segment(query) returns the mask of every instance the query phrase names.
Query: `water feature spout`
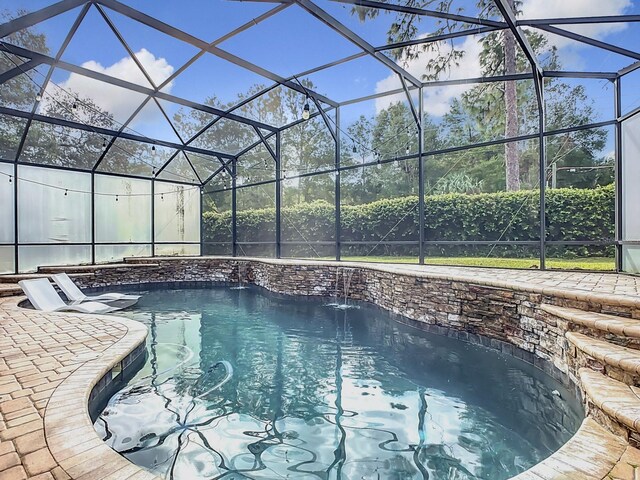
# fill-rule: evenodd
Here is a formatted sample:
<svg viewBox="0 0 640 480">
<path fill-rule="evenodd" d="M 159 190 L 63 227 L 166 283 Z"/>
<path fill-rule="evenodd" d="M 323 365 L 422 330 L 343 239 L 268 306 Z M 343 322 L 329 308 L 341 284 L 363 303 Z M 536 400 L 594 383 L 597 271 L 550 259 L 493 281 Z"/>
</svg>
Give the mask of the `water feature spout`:
<svg viewBox="0 0 640 480">
<path fill-rule="evenodd" d="M 344 267 L 343 272 L 343 289 L 344 305 L 348 305 L 349 292 L 354 271 L 354 268 L 348 268 Z"/>
<path fill-rule="evenodd" d="M 237 273 L 237 282 L 236 286 L 231 287 L 231 289 L 240 290 L 248 288 L 246 285 L 247 275 L 247 264 L 244 262 L 238 262 Z"/>
<path fill-rule="evenodd" d="M 353 308 L 348 302 L 352 280 L 355 269 L 350 267 L 336 267 L 336 277 L 334 295 L 334 302 L 330 305 L 336 308 L 344 309 Z M 342 284 L 340 281 L 342 278 Z"/>
</svg>

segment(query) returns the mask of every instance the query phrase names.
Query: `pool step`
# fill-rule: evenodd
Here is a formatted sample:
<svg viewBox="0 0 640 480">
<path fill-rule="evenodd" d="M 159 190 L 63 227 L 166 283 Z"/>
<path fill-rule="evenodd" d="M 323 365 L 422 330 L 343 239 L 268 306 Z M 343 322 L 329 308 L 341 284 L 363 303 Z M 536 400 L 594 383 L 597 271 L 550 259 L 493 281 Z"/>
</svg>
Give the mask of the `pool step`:
<svg viewBox="0 0 640 480">
<path fill-rule="evenodd" d="M 580 368 L 579 375 L 584 390 L 588 400 L 596 406 L 609 417 L 633 432 L 640 433 L 640 389 L 623 383 L 588 368 Z"/>
<path fill-rule="evenodd" d="M 582 352 L 605 366 L 605 372 L 609 374 L 607 366 L 622 370 L 632 375 L 632 379 L 624 379 L 635 384 L 640 374 L 640 350 L 628 348 L 611 343 L 605 340 L 591 337 L 578 332 L 567 332 L 565 335 L 568 341 Z M 615 379 L 620 380 L 620 378 Z"/>
<path fill-rule="evenodd" d="M 543 303 L 540 307 L 543 311 L 567 321 L 584 327 L 622 337 L 640 339 L 640 320 L 612 315 L 586 311 L 572 308 L 555 306 Z"/>
<path fill-rule="evenodd" d="M 511 480 L 610 480 L 635 479 L 627 475 L 630 470 L 633 475 L 637 451 L 633 447 L 629 447 L 624 440 L 603 428 L 592 417 L 587 417 L 583 422 L 578 431 L 558 450 L 550 456 L 528 470 L 512 478 Z M 621 470 L 624 476 L 617 474 Z"/>
</svg>

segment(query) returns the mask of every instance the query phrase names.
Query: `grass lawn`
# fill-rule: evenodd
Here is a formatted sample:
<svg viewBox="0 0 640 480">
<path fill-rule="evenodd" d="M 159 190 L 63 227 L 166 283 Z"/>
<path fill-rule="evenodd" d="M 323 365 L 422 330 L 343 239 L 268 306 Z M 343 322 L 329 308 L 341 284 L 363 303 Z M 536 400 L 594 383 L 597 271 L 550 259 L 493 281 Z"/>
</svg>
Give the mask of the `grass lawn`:
<svg viewBox="0 0 640 480">
<path fill-rule="evenodd" d="M 539 267 L 539 262 L 537 258 L 498 258 L 492 257 L 488 258 L 484 257 L 426 257 L 425 264 L 440 265 L 475 266 L 513 268 L 522 268 L 526 269 Z M 611 271 L 615 269 L 614 259 L 602 257 L 592 257 L 588 258 L 572 259 L 546 258 L 546 269 L 592 270 L 607 271 Z M 344 256 L 341 260 L 348 261 L 377 262 L 396 263 L 409 263 L 413 264 L 418 263 L 417 257 L 393 257 L 371 256 L 366 257 L 356 256 Z"/>
</svg>

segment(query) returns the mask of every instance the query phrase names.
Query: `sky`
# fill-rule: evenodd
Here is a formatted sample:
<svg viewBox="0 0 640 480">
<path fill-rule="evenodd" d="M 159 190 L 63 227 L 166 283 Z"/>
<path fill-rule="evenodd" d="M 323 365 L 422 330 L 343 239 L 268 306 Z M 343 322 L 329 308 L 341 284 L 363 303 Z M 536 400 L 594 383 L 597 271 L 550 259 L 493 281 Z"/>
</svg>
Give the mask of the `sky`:
<svg viewBox="0 0 640 480">
<path fill-rule="evenodd" d="M 218 45 L 222 49 L 283 77 L 301 73 L 308 69 L 358 53 L 358 48 L 295 4 Z M 207 42 L 215 40 L 273 8 L 274 4 L 220 0 L 183 0 L 176 9 L 176 2 L 151 2 L 147 0 L 121 0 L 126 4 L 138 9 Z M 61 58 L 65 61 L 146 86 L 148 81 L 93 6 Z M 255 84 L 272 85 L 271 80 L 208 53 L 199 59 L 180 76 L 165 86 L 163 91 L 198 102 L 213 94 L 222 102 L 231 102 Z M 156 85 L 161 83 L 198 52 L 196 48 L 136 22 L 106 8 L 107 14 Z M 398 76 L 380 62 L 367 56 L 305 77 L 313 81 L 319 91 L 337 102 L 400 88 Z M 99 107 L 112 113 L 117 122 L 124 122 L 144 98 L 141 94 L 104 84 L 57 68 L 46 92 L 52 96 L 70 90 L 93 99 Z M 640 14 L 640 0 L 523 0 L 521 18 L 566 17 L 586 15 Z M 547 40 L 558 49 L 558 55 L 565 70 L 614 71 L 633 63 L 632 59 L 549 34 Z M 388 28 L 395 17 L 384 12 L 373 20 L 362 22 L 352 14 L 350 6 L 326 0 L 316 0 L 317 4 L 374 46 L 386 45 Z M 630 49 L 636 49 L 640 31 L 636 25 L 589 24 L 564 27 L 575 32 Z M 175 141 L 176 137 L 155 104 L 143 109 L 130 126 L 130 130 L 146 136 Z M 466 52 L 460 64 L 451 68 L 442 78 L 476 77 L 481 75 L 479 59 L 481 48 L 478 37 L 467 37 L 456 40 L 455 47 Z M 584 86 L 595 104 L 597 120 L 611 120 L 613 113 L 613 90 L 610 82 L 601 80 L 567 81 Z M 437 120 L 449 110 L 450 102 L 472 86 L 446 86 L 425 89 L 425 111 Z M 76 9 L 40 24 L 37 28 L 47 35 L 49 50 L 55 54 L 80 10 Z M 402 97 L 386 97 L 341 108 L 342 120 L 346 126 L 360 115 L 372 115 Z M 622 82 L 624 112 L 640 106 L 640 73 L 632 75 Z M 406 69 L 420 79 L 430 54 L 423 54 L 419 59 L 407 62 Z M 19 0 L 19 8 L 34 11 L 55 2 L 42 0 Z M 468 16 L 477 12 L 474 1 L 460 0 L 453 3 Z M 436 26 L 433 20 L 425 18 L 418 24 L 420 36 L 428 36 Z M 0 10 L 16 11 L 16 0 L 0 0 Z M 169 116 L 177 111 L 177 106 L 165 103 Z"/>
</svg>

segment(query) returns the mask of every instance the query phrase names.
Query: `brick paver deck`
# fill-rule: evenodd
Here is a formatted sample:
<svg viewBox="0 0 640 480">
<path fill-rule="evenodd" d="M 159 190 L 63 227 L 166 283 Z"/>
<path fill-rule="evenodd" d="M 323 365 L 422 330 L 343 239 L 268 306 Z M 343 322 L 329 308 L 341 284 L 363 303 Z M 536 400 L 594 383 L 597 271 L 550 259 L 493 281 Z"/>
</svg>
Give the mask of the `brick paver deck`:
<svg viewBox="0 0 640 480">
<path fill-rule="evenodd" d="M 395 264 L 396 268 L 443 274 L 453 274 L 482 279 L 490 279 L 516 282 L 533 286 L 543 287 L 562 288 L 592 292 L 602 294 L 610 294 L 636 296 L 640 295 L 640 276 L 600 272 L 541 271 L 535 270 L 522 270 L 489 268 L 455 267 L 409 265 Z"/>
<path fill-rule="evenodd" d="M 77 445 L 92 440 L 92 427 L 86 430 L 88 419 L 87 404 L 92 385 L 118 361 L 145 339 L 146 327 L 131 321 L 110 317 L 60 313 L 45 313 L 18 307 L 18 296 L 0 300 L 0 480 L 35 478 L 39 480 L 72 478 L 64 461 L 65 455 L 52 454 L 52 443 L 74 440 Z M 85 431 L 55 432 L 56 420 L 60 422 L 62 412 L 62 423 L 74 428 L 85 426 Z M 99 459 L 97 450 L 89 461 L 95 463 Z M 57 433 L 67 439 L 52 437 Z M 58 404 L 52 401 L 53 396 L 58 398 Z M 113 452 L 115 460 L 122 458 Z M 106 475 L 88 478 L 106 478 Z M 105 450 L 112 451 L 103 444 Z"/>
</svg>

